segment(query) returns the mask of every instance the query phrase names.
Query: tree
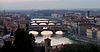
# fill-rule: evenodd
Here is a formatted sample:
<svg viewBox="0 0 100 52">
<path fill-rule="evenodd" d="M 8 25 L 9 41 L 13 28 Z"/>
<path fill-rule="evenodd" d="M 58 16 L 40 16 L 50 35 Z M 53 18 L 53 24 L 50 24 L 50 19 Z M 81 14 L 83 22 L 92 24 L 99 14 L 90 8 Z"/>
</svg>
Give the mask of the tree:
<svg viewBox="0 0 100 52">
<path fill-rule="evenodd" d="M 15 41 L 14 42 L 16 49 L 17 52 L 22 52 L 20 51 L 25 52 L 34 52 L 33 43 L 32 45 L 33 39 L 32 41 L 32 36 L 30 35 L 22 29 L 18 29 L 15 33 Z"/>
<path fill-rule="evenodd" d="M 9 33 L 6 26 L 4 26 L 3 34 L 5 35 Z"/>
</svg>

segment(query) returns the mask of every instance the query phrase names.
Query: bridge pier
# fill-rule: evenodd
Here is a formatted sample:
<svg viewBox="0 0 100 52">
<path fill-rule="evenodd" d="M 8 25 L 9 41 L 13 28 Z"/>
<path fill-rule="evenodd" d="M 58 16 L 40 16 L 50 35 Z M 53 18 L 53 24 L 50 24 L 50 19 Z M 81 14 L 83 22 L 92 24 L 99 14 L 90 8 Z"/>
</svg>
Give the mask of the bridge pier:
<svg viewBox="0 0 100 52">
<path fill-rule="evenodd" d="M 39 30 L 37 31 L 39 32 L 38 36 L 42 36 L 41 33 L 43 31 Z"/>
<path fill-rule="evenodd" d="M 52 37 L 55 37 L 56 35 L 55 31 L 56 33 L 56 30 L 52 30 L 53 34 Z"/>
<path fill-rule="evenodd" d="M 67 36 L 68 35 L 68 31 L 67 33 L 68 30 L 62 30 L 64 34 L 63 35 L 63 36 Z"/>
</svg>

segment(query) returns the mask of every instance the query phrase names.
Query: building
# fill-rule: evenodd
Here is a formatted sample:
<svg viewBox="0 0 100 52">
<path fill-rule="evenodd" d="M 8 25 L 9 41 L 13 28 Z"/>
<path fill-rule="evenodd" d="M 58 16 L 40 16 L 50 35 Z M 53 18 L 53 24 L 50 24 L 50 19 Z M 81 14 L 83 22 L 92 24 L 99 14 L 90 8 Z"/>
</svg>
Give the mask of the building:
<svg viewBox="0 0 100 52">
<path fill-rule="evenodd" d="M 51 16 L 52 18 L 61 19 L 62 19 L 63 15 L 61 14 L 56 13 L 52 13 Z"/>
<path fill-rule="evenodd" d="M 12 22 L 13 24 L 12 19 L 11 17 L 3 17 L 3 24 L 7 29 L 9 32 L 10 32 L 12 28 Z"/>
<path fill-rule="evenodd" d="M 26 21 L 25 17 L 21 16 L 19 17 L 18 18 L 18 28 L 26 29 L 26 24 L 25 19 Z"/>
<path fill-rule="evenodd" d="M 4 35 L 3 34 L 3 30 L 4 26 L 3 25 L 3 20 L 1 16 L 0 19 L 0 36 Z"/>
</svg>

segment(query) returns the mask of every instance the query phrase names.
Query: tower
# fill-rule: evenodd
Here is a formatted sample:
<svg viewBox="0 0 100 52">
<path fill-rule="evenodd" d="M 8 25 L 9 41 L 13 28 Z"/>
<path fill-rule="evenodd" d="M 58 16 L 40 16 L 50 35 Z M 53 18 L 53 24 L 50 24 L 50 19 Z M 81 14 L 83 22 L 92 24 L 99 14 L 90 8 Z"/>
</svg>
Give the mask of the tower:
<svg viewBox="0 0 100 52">
<path fill-rule="evenodd" d="M 20 16 L 18 20 L 18 27 L 22 29 L 26 30 L 26 26 L 25 17 L 21 16 Z"/>
<path fill-rule="evenodd" d="M 87 15 L 89 18 L 90 14 L 90 11 L 87 11 Z"/>
</svg>

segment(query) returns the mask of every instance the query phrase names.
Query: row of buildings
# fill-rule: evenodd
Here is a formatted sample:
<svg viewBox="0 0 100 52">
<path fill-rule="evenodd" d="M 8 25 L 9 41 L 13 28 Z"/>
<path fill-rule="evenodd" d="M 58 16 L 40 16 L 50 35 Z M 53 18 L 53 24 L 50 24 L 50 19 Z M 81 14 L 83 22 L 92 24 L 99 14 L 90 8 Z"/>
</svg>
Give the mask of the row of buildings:
<svg viewBox="0 0 100 52">
<path fill-rule="evenodd" d="M 78 36 L 86 37 L 91 38 L 99 38 L 100 40 L 100 32 L 99 34 L 100 30 L 100 15 L 94 16 L 88 16 L 89 14 L 88 15 L 84 17 L 83 15 L 82 17 L 80 13 L 66 13 L 63 18 L 63 24 L 66 25 L 70 25 L 74 27 L 75 30 L 76 28 L 76 32 Z"/>
<path fill-rule="evenodd" d="M 56 12 L 51 14 L 51 17 L 54 18 L 61 20 L 63 25 L 70 26 L 72 26 L 74 30 L 73 31 L 75 32 L 73 33 L 79 36 L 91 38 L 96 38 L 100 39 L 100 32 L 99 34 L 100 30 L 100 14 L 98 13 L 94 15 L 91 15 L 95 13 L 90 13 L 90 11 L 88 11 L 84 14 L 86 15 L 84 17 L 81 13 L 77 12 L 76 13 L 74 12 L 67 12 L 63 14 L 59 13 Z"/>
<path fill-rule="evenodd" d="M 15 32 L 18 27 L 21 28 L 25 28 L 26 23 L 25 22 L 25 17 L 21 16 L 17 15 L 19 16 L 9 15 L 0 15 L 0 36 L 8 34 L 12 32 Z"/>
</svg>

